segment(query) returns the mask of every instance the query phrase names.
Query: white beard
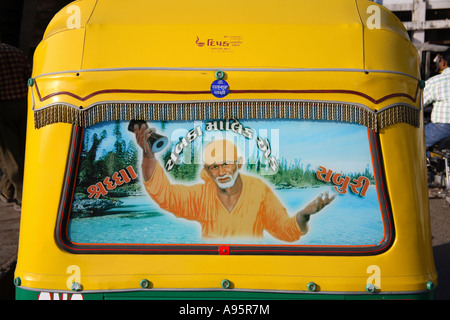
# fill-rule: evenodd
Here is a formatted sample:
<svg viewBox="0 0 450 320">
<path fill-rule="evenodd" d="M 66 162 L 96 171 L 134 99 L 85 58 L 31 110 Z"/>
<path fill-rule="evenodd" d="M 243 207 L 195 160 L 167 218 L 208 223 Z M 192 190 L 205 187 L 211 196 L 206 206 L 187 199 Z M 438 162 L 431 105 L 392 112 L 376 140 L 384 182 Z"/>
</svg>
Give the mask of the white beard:
<svg viewBox="0 0 450 320">
<path fill-rule="evenodd" d="M 238 174 L 238 170 L 237 169 L 233 175 L 229 175 L 229 174 L 219 177 L 220 178 L 229 178 L 230 180 L 230 181 L 223 183 L 219 182 L 217 178 L 214 179 L 214 180 L 220 189 L 224 189 L 233 187 L 237 179 Z"/>
</svg>

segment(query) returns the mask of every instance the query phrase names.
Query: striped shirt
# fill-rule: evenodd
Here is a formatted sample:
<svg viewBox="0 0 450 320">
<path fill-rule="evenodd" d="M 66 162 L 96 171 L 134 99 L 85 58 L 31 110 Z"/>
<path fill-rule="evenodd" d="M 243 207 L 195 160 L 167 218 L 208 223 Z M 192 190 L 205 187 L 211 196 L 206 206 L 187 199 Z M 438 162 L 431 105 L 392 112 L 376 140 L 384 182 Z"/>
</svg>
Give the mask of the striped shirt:
<svg viewBox="0 0 450 320">
<path fill-rule="evenodd" d="M 26 99 L 28 90 L 27 81 L 31 74 L 31 69 L 24 53 L 18 49 L 10 45 L 4 43 L 0 43 L 0 100 Z"/>
<path fill-rule="evenodd" d="M 442 73 L 431 78 L 426 81 L 426 85 L 424 89 L 424 101 L 423 105 L 425 106 L 433 102 L 433 108 L 431 116 L 431 121 L 434 123 L 450 123 L 450 68 L 447 68 L 442 71 Z"/>
</svg>

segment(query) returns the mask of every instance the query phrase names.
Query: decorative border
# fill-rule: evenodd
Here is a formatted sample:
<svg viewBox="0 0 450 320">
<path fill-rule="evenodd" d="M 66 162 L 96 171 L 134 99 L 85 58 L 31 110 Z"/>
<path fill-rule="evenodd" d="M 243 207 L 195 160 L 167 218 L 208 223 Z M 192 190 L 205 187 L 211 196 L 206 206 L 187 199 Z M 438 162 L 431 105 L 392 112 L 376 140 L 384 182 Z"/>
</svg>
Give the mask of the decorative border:
<svg viewBox="0 0 450 320">
<path fill-rule="evenodd" d="M 83 109 L 67 104 L 59 103 L 34 110 L 35 128 L 40 128 L 53 123 L 67 123 L 82 127 L 86 127 L 104 121 L 129 120 L 133 119 L 155 121 L 200 120 L 227 118 L 250 119 L 296 119 L 325 120 L 354 123 L 363 125 L 376 132 L 385 127 L 399 123 L 406 123 L 416 127 L 420 127 L 420 110 L 408 104 L 394 104 L 377 111 L 360 104 L 340 102 L 294 100 L 229 100 L 227 101 L 156 102 L 101 102 Z"/>
<path fill-rule="evenodd" d="M 170 244 L 79 244 L 71 242 L 68 236 L 68 228 L 71 211 L 74 190 L 78 171 L 80 154 L 84 131 L 82 127 L 73 126 L 71 149 L 67 163 L 66 174 L 55 231 L 55 238 L 60 248 L 70 253 L 85 254 L 162 254 L 203 255 L 327 255 L 353 256 L 358 255 L 378 255 L 389 249 L 395 238 L 395 232 L 391 208 L 384 172 L 379 135 L 371 129 L 367 130 L 368 134 L 378 197 L 382 216 L 385 233 L 383 240 L 376 245 L 348 246 L 291 245 L 238 245 L 202 244 L 196 245 Z"/>
<path fill-rule="evenodd" d="M 289 90 L 285 89 L 257 90 L 234 90 L 230 89 L 228 93 L 239 94 L 255 94 L 253 93 L 264 94 L 284 93 L 293 94 L 347 94 L 360 96 L 374 104 L 378 104 L 390 99 L 400 97 L 404 97 L 416 103 L 419 90 L 419 85 L 418 83 L 414 96 L 412 96 L 406 93 L 395 93 L 383 96 L 382 98 L 376 99 L 362 92 L 354 90 L 338 89 L 329 89 L 325 90 L 315 89 Z M 106 89 L 95 91 L 85 96 L 80 96 L 68 91 L 62 91 L 54 92 L 43 97 L 41 95 L 37 83 L 35 83 L 36 92 L 39 100 L 42 102 L 56 96 L 62 95 L 66 95 L 82 102 L 90 99 L 96 96 L 106 94 L 143 94 L 147 95 L 152 94 L 188 95 L 194 95 L 211 94 L 211 90 L 177 90 L 179 91 L 171 90 L 149 90 L 127 89 Z"/>
<path fill-rule="evenodd" d="M 248 99 L 219 101 L 215 100 L 187 101 L 153 101 L 149 99 L 139 102 L 108 101 L 95 103 L 86 107 L 82 107 L 63 102 L 57 102 L 35 109 L 35 98 L 42 103 L 51 98 L 59 96 L 68 96 L 81 102 L 106 94 L 131 94 L 145 96 L 157 95 L 182 96 L 212 95 L 210 90 L 170 90 L 107 88 L 95 91 L 83 96 L 78 95 L 70 91 L 56 91 L 42 97 L 37 81 L 38 78 L 67 74 L 78 76 L 82 73 L 111 72 L 186 71 L 235 71 L 257 73 L 271 72 L 278 73 L 326 72 L 376 74 L 396 75 L 413 79 L 417 81 L 414 95 L 400 92 L 392 93 L 377 99 L 363 92 L 345 89 L 264 89 L 250 90 L 246 89 L 236 90 L 230 89 L 228 93 L 237 94 L 317 94 L 340 94 L 358 96 L 376 105 L 394 98 L 405 98 L 416 104 L 424 84 L 421 80 L 409 74 L 397 71 L 348 68 L 234 68 L 140 67 L 138 68 L 104 68 L 62 71 L 38 75 L 29 80 L 29 86 L 36 88 L 31 93 L 36 128 L 59 122 L 73 124 L 77 126 L 87 126 L 103 121 L 139 119 L 144 120 L 186 120 L 195 119 L 204 120 L 222 118 L 260 119 L 279 118 L 318 119 L 349 122 L 361 124 L 377 132 L 384 127 L 399 123 L 407 123 L 416 127 L 420 126 L 420 109 L 406 103 L 394 103 L 379 110 L 369 108 L 361 104 L 343 102 L 321 101 L 323 102 L 304 100 L 274 100 L 268 99 L 254 100 Z"/>
</svg>

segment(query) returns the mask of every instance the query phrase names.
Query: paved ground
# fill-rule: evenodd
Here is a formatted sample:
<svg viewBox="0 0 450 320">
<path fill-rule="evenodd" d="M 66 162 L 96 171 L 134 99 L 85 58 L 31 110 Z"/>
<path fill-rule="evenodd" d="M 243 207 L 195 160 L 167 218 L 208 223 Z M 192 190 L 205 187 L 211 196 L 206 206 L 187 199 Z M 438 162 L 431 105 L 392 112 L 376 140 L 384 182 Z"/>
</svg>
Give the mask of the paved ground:
<svg viewBox="0 0 450 320">
<path fill-rule="evenodd" d="M 20 220 L 20 213 L 14 209 L 12 204 L 7 204 L 1 201 L 0 202 L 0 299 L 12 299 L 14 296 L 13 273 L 17 256 Z"/>
<path fill-rule="evenodd" d="M 431 221 L 433 248 L 435 258 L 435 262 L 439 277 L 439 284 L 436 290 L 436 299 L 443 300 L 450 300 L 450 210 L 449 203 L 441 198 L 430 198 Z M 14 210 L 12 204 L 6 204 L 0 201 L 0 300 L 10 299 L 14 299 L 14 293 L 13 276 L 17 254 L 19 231 L 20 217 L 20 213 Z"/>
<path fill-rule="evenodd" d="M 441 198 L 432 198 L 430 201 L 430 208 L 431 224 L 433 249 L 439 284 L 436 293 L 436 299 L 441 300 L 450 300 L 450 207 L 448 202 Z"/>
</svg>

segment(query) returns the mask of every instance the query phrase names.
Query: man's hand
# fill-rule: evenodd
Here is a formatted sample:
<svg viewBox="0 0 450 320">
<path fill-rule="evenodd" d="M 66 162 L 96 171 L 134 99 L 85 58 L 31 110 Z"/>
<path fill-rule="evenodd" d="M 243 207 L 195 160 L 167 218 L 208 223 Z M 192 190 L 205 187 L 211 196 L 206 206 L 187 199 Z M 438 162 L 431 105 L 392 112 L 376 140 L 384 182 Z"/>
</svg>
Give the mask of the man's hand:
<svg viewBox="0 0 450 320">
<path fill-rule="evenodd" d="M 329 196 L 328 192 L 320 194 L 315 200 L 314 200 L 308 204 L 305 208 L 300 211 L 303 215 L 309 215 L 314 214 L 320 211 L 321 210 L 332 201 L 335 197 L 336 196 Z"/>
<path fill-rule="evenodd" d="M 139 146 L 143 149 L 143 155 L 141 167 L 144 178 L 144 181 L 148 181 L 152 176 L 156 165 L 156 161 L 155 156 L 148 142 L 148 139 L 153 132 L 154 132 L 154 128 L 149 128 L 144 124 L 140 127 L 136 124 L 134 127 L 134 132 L 136 136 L 136 141 Z"/>
<path fill-rule="evenodd" d="M 317 213 L 334 200 L 335 196 L 329 196 L 328 192 L 319 195 L 316 199 L 311 202 L 303 209 L 297 213 L 296 218 L 299 225 L 303 232 L 307 232 L 307 223 L 310 219 L 310 215 Z"/>
<path fill-rule="evenodd" d="M 138 144 L 143 150 L 143 154 L 144 158 L 154 158 L 154 154 L 152 150 L 149 145 L 148 140 L 151 135 L 154 131 L 154 129 L 153 128 L 149 128 L 144 124 L 142 124 L 140 128 L 137 124 L 134 127 L 134 132 L 136 135 L 136 140 Z"/>
</svg>

